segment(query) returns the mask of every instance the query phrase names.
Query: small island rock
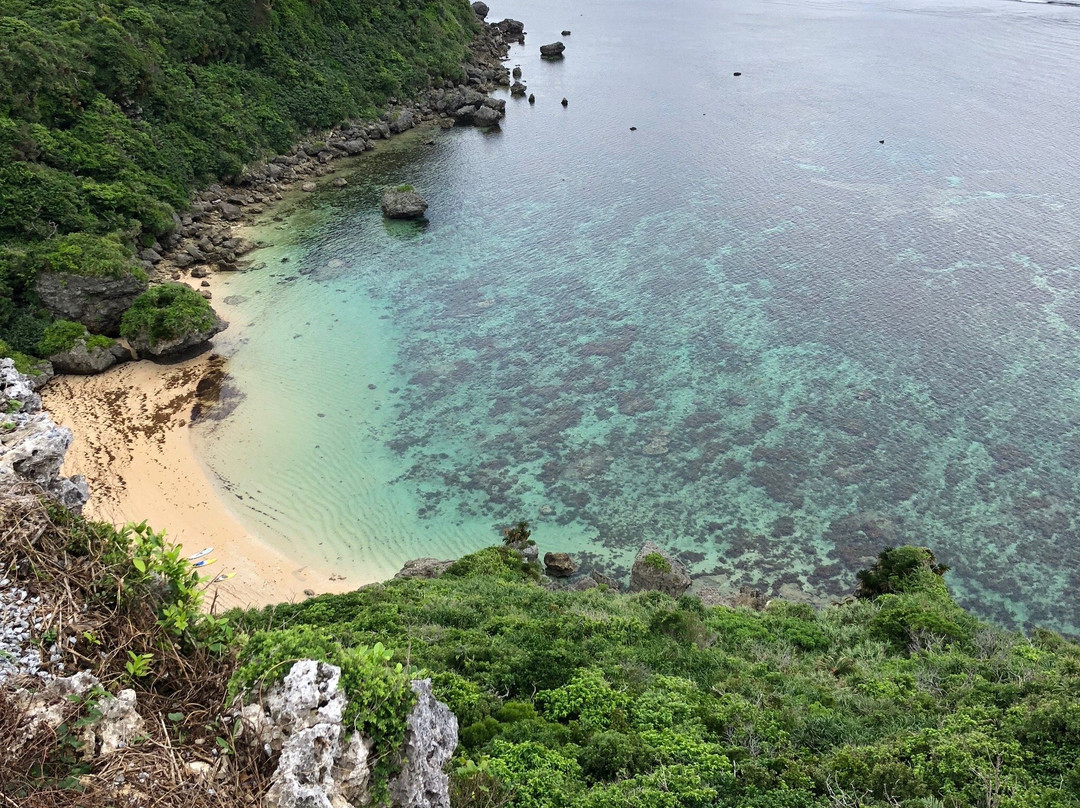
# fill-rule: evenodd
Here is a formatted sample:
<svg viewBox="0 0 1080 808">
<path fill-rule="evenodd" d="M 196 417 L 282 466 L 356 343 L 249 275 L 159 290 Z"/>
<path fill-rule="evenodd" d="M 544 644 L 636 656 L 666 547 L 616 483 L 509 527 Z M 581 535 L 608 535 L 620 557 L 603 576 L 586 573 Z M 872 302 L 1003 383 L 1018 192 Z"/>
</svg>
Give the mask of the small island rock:
<svg viewBox="0 0 1080 808">
<path fill-rule="evenodd" d="M 568 30 L 564 30 L 562 31 L 561 32 L 561 36 L 570 36 L 572 31 Z"/>
<path fill-rule="evenodd" d="M 639 552 L 632 567 L 629 592 L 633 593 L 643 591 L 659 591 L 674 598 L 681 596 L 689 589 L 692 583 L 688 572 L 682 564 L 666 554 L 654 543 L 648 541 Z"/>
<path fill-rule="evenodd" d="M 568 577 L 574 574 L 577 568 L 568 553 L 557 553 L 547 552 L 544 557 L 545 571 L 548 576 L 553 577 Z"/>
<path fill-rule="evenodd" d="M 396 219 L 417 219 L 423 217 L 428 206 L 426 202 L 420 194 L 413 190 L 411 186 L 400 186 L 396 188 L 388 188 L 383 191 L 381 201 L 382 212 L 387 218 Z"/>
<path fill-rule="evenodd" d="M 519 81 L 515 81 L 510 88 L 511 95 L 515 97 L 520 97 L 525 95 L 527 87 Z"/>
<path fill-rule="evenodd" d="M 558 59 L 563 57 L 563 53 L 565 50 L 565 45 L 561 42 L 557 42 L 541 46 L 540 49 L 541 57 L 547 59 Z"/>
</svg>

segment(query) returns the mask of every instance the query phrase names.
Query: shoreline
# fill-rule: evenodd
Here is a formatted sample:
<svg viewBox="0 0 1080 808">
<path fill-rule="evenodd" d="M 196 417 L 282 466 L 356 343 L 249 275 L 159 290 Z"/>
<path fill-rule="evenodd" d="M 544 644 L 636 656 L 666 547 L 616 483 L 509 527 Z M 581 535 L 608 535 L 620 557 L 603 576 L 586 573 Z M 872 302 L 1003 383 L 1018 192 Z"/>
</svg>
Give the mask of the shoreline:
<svg viewBox="0 0 1080 808">
<path fill-rule="evenodd" d="M 303 599 L 309 593 L 345 592 L 358 587 L 367 581 L 344 580 L 326 570 L 297 565 L 284 554 L 259 538 L 230 512 L 194 449 L 190 428 L 193 409 L 214 406 L 197 392 L 201 382 L 211 389 L 222 374 L 225 360 L 211 352 L 168 366 L 144 361 L 124 363 L 95 376 L 61 376 L 42 390 L 43 405 L 57 423 L 71 429 L 75 437 L 62 469 L 64 475 L 84 474 L 92 494 L 82 513 L 88 517 L 117 524 L 146 521 L 156 530 L 162 531 L 189 556 L 212 545 L 215 562 L 204 569 L 207 580 L 231 572 L 231 579 L 207 586 L 206 606 L 217 608 L 256 606 Z"/>
</svg>

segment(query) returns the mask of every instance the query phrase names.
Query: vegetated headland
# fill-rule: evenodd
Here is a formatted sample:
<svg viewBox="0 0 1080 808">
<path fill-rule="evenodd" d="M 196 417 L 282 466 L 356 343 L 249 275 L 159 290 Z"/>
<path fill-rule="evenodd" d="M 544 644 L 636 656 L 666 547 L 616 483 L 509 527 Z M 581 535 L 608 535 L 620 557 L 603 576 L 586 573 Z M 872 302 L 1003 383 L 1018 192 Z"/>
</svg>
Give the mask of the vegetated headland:
<svg viewBox="0 0 1080 808">
<path fill-rule="evenodd" d="M 945 583 L 947 570 L 926 547 L 889 548 L 852 583 L 853 597 L 822 610 L 747 593 L 689 595 L 689 573 L 661 548 L 645 545 L 627 583 L 578 567 L 565 553 L 541 555 L 526 522 L 507 528 L 504 543 L 456 560 L 418 559 L 390 581 L 260 609 L 222 614 L 212 608 L 219 577 L 145 523 L 118 526 L 79 515 L 89 495 L 85 481 L 59 473 L 73 435 L 43 412 L 37 391 L 56 371 L 96 373 L 133 355 L 164 357 L 197 346 L 222 327 L 200 285 L 169 285 L 211 262 L 228 271 L 245 249 L 226 224 L 326 170 L 326 163 L 425 118 L 485 124 L 499 117 L 480 89 L 506 77 L 493 66 L 475 66 L 476 53 L 497 61 L 502 35 L 523 36 L 520 23 L 480 28 L 488 7 L 454 0 L 212 4 L 197 1 L 172 5 L 9 2 L 0 19 L 0 236 L 0 337 L 0 541 L 0 802 L 20 806 L 432 806 L 776 808 L 1080 807 L 1080 647 L 1050 631 L 1008 632 L 980 622 L 956 606 Z M 196 391 L 172 398 L 173 413 L 147 410 L 148 421 L 205 406 Z M 373 123 L 355 121 L 402 97 L 415 97 Z M 472 43 L 474 66 L 462 72 Z"/>
</svg>

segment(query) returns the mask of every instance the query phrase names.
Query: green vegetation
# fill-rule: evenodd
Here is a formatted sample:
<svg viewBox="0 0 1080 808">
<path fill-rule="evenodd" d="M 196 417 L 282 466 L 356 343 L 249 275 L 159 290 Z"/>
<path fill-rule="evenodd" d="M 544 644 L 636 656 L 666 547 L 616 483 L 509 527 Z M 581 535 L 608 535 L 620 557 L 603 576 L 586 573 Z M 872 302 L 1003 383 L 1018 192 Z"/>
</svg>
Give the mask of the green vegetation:
<svg viewBox="0 0 1080 808">
<path fill-rule="evenodd" d="M 209 303 L 194 290 L 183 284 L 170 283 L 153 287 L 138 297 L 124 314 L 121 323 L 121 335 L 128 340 L 147 339 L 151 345 L 208 329 L 214 324 L 216 317 Z"/>
<path fill-rule="evenodd" d="M 56 320 L 47 327 L 42 338 L 37 347 L 37 352 L 40 356 L 47 357 L 70 350 L 81 340 L 85 341 L 87 350 L 91 351 L 97 348 L 111 348 L 115 341 L 102 335 L 91 335 L 82 324 L 63 320 Z"/>
<path fill-rule="evenodd" d="M 461 722 L 461 742 L 452 789 L 459 806 L 507 804 L 521 808 L 606 807 L 830 808 L 837 806 L 924 808 L 1078 808 L 1080 804 L 1080 647 L 1040 629 L 1030 639 L 981 624 L 955 606 L 933 555 L 920 548 L 889 549 L 861 579 L 865 597 L 818 612 L 804 605 L 774 601 L 765 612 L 704 606 L 695 598 L 548 590 L 531 581 L 537 571 L 504 546 L 465 556 L 438 580 L 393 580 L 355 592 L 232 615 L 241 630 L 253 632 L 237 682 L 245 686 L 309 651 L 336 659 L 383 644 L 433 680 L 436 695 L 450 705 Z"/>
<path fill-rule="evenodd" d="M 413 186 L 408 184 L 404 184 L 396 187 L 396 191 L 401 193 L 410 192 L 414 190 Z"/>
<path fill-rule="evenodd" d="M 671 566 L 667 559 L 660 553 L 649 553 L 643 560 L 644 565 L 654 570 L 662 572 L 671 572 Z"/>
<path fill-rule="evenodd" d="M 465 0 L 339 0 L 267 2 L 263 0 L 179 0 L 167 4 L 151 0 L 73 0 L 67 3 L 11 0 L 0 7 L 0 336 L 13 352 L 32 353 L 50 319 L 35 305 L 34 278 L 42 269 L 108 275 L 132 271 L 134 247 L 148 245 L 176 228 L 175 212 L 186 205 L 191 190 L 214 179 L 239 175 L 243 165 L 264 153 L 286 151 L 306 132 L 324 129 L 349 118 L 369 116 L 391 96 L 411 94 L 436 77 L 457 75 L 476 21 Z"/>
</svg>

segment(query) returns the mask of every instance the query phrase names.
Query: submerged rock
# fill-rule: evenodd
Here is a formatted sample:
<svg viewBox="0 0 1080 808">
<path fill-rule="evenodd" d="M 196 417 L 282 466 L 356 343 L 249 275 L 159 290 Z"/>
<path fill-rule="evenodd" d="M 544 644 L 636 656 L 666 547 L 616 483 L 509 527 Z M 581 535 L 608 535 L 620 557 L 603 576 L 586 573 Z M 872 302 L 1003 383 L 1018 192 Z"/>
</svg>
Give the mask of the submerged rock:
<svg viewBox="0 0 1080 808">
<path fill-rule="evenodd" d="M 681 596 L 690 588 L 692 582 L 687 570 L 681 563 L 664 553 L 658 546 L 651 542 L 647 542 L 638 553 L 632 568 L 629 590 L 631 593 L 645 591 L 659 591 L 674 598 Z"/>
<path fill-rule="evenodd" d="M 542 58 L 549 59 L 557 59 L 562 58 L 565 50 L 565 46 L 561 41 L 549 44 L 540 46 L 540 53 Z"/>
<path fill-rule="evenodd" d="M 396 188 L 388 188 L 383 191 L 381 199 L 381 206 L 384 216 L 393 219 L 417 219 L 423 217 L 428 206 L 426 202 L 420 194 L 413 190 L 411 186 L 400 186 Z"/>
</svg>

